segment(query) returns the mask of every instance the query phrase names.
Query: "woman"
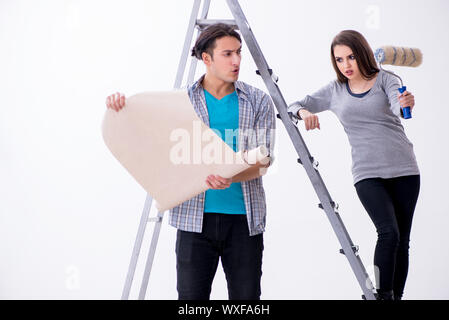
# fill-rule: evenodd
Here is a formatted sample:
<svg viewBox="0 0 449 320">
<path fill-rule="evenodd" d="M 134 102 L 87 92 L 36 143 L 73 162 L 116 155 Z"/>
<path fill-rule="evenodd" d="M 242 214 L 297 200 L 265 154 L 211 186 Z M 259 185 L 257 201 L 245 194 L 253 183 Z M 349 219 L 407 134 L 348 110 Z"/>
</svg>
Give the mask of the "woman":
<svg viewBox="0 0 449 320">
<path fill-rule="evenodd" d="M 334 39 L 331 46 L 331 59 L 338 78 L 313 94 L 291 105 L 288 110 L 304 121 L 307 130 L 320 129 L 319 118 L 314 114 L 327 110 L 333 111 L 343 125 L 351 146 L 353 165 L 352 169 L 356 191 L 362 203 L 376 227 L 378 235 L 374 258 L 374 263 L 380 272 L 376 272 L 377 298 L 383 300 L 401 299 L 403 294 L 408 271 L 409 245 L 411 226 L 420 186 L 420 174 L 413 150 L 413 146 L 406 136 L 400 120 L 402 108 L 407 106 L 414 107 L 414 97 L 410 92 L 398 93 L 399 84 L 397 78 L 379 69 L 375 61 L 373 52 L 366 40 L 359 32 L 347 30 L 338 34 Z"/>
</svg>

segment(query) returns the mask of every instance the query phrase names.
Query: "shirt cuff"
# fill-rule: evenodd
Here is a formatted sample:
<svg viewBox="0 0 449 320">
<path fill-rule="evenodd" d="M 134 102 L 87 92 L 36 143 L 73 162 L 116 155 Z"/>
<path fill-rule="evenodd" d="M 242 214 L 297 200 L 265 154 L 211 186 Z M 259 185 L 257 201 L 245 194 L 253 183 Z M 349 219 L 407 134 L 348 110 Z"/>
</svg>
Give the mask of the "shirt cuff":
<svg viewBox="0 0 449 320">
<path fill-rule="evenodd" d="M 292 104 L 288 107 L 288 112 L 291 112 L 294 117 L 300 120 L 302 120 L 302 118 L 298 115 L 298 111 L 302 109 L 305 109 L 297 102 L 296 102 Z"/>
</svg>

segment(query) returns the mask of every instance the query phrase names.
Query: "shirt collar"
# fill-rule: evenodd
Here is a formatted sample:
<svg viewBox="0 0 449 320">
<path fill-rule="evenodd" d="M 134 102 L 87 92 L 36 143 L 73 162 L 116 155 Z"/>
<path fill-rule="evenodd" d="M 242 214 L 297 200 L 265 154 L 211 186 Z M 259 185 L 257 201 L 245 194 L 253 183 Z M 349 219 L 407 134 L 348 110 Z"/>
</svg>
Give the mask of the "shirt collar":
<svg viewBox="0 0 449 320">
<path fill-rule="evenodd" d="M 239 97 L 241 97 L 247 100 L 248 100 L 248 91 L 246 87 L 243 82 L 239 81 L 236 81 L 234 84 L 236 90 Z M 194 91 L 201 90 L 203 89 L 202 82 L 205 76 L 206 75 L 202 75 L 192 86 L 192 90 Z"/>
</svg>

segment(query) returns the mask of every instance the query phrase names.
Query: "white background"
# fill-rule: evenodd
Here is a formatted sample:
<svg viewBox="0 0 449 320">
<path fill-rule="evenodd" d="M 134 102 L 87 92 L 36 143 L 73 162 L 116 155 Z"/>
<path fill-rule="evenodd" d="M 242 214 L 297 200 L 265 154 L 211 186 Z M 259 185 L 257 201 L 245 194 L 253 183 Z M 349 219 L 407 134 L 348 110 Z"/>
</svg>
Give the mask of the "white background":
<svg viewBox="0 0 449 320">
<path fill-rule="evenodd" d="M 173 85 L 193 1 L 131 0 L 126 1 L 48 0 L 0 0 L 0 299 L 119 299 L 121 294 L 146 193 L 111 155 L 102 141 L 101 126 L 106 96 L 117 91 L 130 95 L 144 91 L 170 90 Z M 444 0 L 412 1 L 330 1 L 258 1 L 242 0 L 241 5 L 269 64 L 280 78 L 279 85 L 287 102 L 303 98 L 336 77 L 330 62 L 330 44 L 334 36 L 343 29 L 355 29 L 364 34 L 374 49 L 383 45 L 419 47 L 424 53 L 424 64 L 418 68 L 393 67 L 416 97 L 415 119 L 404 122 L 407 134 L 414 145 L 422 176 L 422 186 L 411 237 L 410 268 L 405 299 L 449 299 L 449 209 L 447 197 L 449 176 L 448 128 L 449 110 L 446 96 L 449 43 L 449 2 Z M 361 291 L 345 257 L 338 253 L 340 246 L 303 169 L 296 162 L 297 157 L 282 125 L 278 122 L 275 165 L 264 179 L 268 206 L 262 285 L 262 299 L 360 299 Z M 312 154 L 320 163 L 320 172 L 334 200 L 340 204 L 341 216 L 355 244 L 359 245 L 362 260 L 371 274 L 376 235 L 375 228 L 359 201 L 352 183 L 350 149 L 343 128 L 332 113 L 322 113 L 320 117 L 322 131 L 310 132 L 301 131 Z M 176 299 L 175 229 L 167 225 L 167 215 L 164 221 L 148 292 L 147 299 Z M 241 79 L 265 90 L 265 86 L 255 73 L 256 68 L 248 51 L 243 50 Z M 212 299 L 227 299 L 226 281 L 220 265 L 213 286 Z M 224 1 L 213 0 L 210 12 L 210 18 L 232 18 Z M 142 274 L 143 258 L 135 276 L 139 284 Z M 149 228 L 142 256 L 146 254 L 151 233 Z M 131 292 L 134 299 L 137 294 L 137 284 Z"/>
</svg>

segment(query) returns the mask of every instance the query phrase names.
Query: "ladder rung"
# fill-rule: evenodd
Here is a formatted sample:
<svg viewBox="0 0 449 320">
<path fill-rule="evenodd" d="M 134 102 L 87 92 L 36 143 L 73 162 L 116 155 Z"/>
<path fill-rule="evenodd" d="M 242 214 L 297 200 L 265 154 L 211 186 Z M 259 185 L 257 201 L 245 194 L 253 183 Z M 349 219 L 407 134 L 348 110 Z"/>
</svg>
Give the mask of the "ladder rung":
<svg viewBox="0 0 449 320">
<path fill-rule="evenodd" d="M 274 73 L 272 69 L 268 69 L 268 71 L 274 83 L 277 83 L 279 81 L 279 77 L 276 75 Z M 256 74 L 261 76 L 261 74 L 259 70 L 256 70 Z"/>
<path fill-rule="evenodd" d="M 235 20 L 221 20 L 203 19 L 197 19 L 196 21 L 196 25 L 201 29 L 203 29 L 209 26 L 217 23 L 221 23 L 229 25 L 233 27 L 238 30 L 238 26 Z"/>
<path fill-rule="evenodd" d="M 294 117 L 292 112 L 288 112 L 288 114 L 291 120 L 293 120 L 293 116 Z M 282 120 L 282 118 L 280 114 L 277 114 L 277 118 L 281 120 Z"/>
<path fill-rule="evenodd" d="M 320 163 L 311 156 L 310 159 L 311 162 L 315 170 L 318 170 L 319 164 Z M 301 164 L 303 164 L 301 159 L 299 157 L 297 161 L 297 162 Z"/>
<path fill-rule="evenodd" d="M 332 207 L 333 208 L 335 209 L 333 210 L 338 210 L 339 206 L 338 204 L 333 201 L 330 201 L 330 203 Z M 319 204 L 318 205 L 319 208 L 324 210 L 324 208 L 322 204 L 321 203 Z"/>
<path fill-rule="evenodd" d="M 352 249 L 355 255 L 358 255 L 359 247 L 360 246 L 355 245 L 351 247 L 353 248 Z M 343 249 L 340 249 L 340 253 L 344 255 L 345 255 L 345 253 Z"/>
<path fill-rule="evenodd" d="M 302 161 L 299 157 L 297 161 L 299 164 L 303 164 L 303 163 Z M 314 162 L 314 158 L 312 156 L 309 158 L 312 163 Z"/>
</svg>

